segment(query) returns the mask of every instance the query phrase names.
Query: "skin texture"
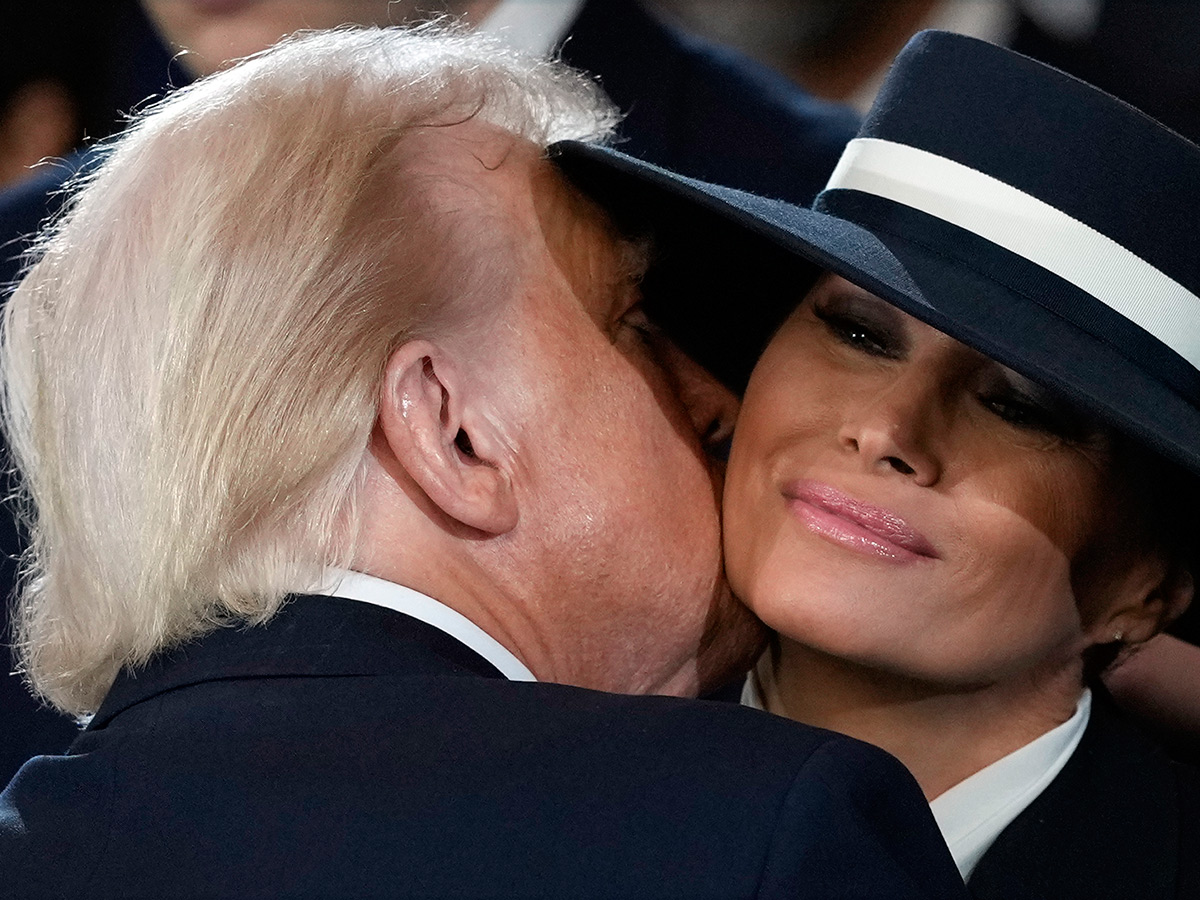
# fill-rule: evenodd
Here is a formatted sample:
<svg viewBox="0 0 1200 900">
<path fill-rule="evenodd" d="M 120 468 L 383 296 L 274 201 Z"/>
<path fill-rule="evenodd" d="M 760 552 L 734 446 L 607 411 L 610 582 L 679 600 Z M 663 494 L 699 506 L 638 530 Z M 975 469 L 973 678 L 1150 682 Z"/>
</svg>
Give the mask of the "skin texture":
<svg viewBox="0 0 1200 900">
<path fill-rule="evenodd" d="M 478 23 L 499 0 L 334 0 L 143 0 L 143 6 L 168 44 L 174 49 L 187 51 L 181 60 L 195 76 L 210 74 L 235 60 L 264 49 L 297 30 L 322 29 L 348 24 L 385 26 L 403 23 L 417 17 L 439 14 L 462 16 L 469 22 Z"/>
<path fill-rule="evenodd" d="M 778 333 L 755 369 L 738 423 L 725 498 L 727 565 L 733 589 L 779 636 L 777 651 L 761 669 L 771 702 L 791 716 L 878 742 L 907 762 L 930 798 L 1069 717 L 1081 691 L 1083 650 L 1120 632 L 1128 642 L 1146 641 L 1190 595 L 1190 584 L 1151 540 L 1141 508 L 1125 490 L 1115 462 L 1114 437 L 1020 376 L 842 280 L 826 275 Z M 803 490 L 815 484 L 898 517 L 922 539 L 915 554 L 854 531 L 848 539 L 837 538 L 839 522 L 815 513 Z"/>
<path fill-rule="evenodd" d="M 421 589 L 462 612 L 511 649 L 541 679 L 615 691 L 693 694 L 730 676 L 758 646 L 760 627 L 730 595 L 722 578 L 718 514 L 720 468 L 704 453 L 703 442 L 719 443 L 731 427 L 737 400 L 650 326 L 637 304 L 646 251 L 621 239 L 601 210 L 571 188 L 535 147 L 484 123 L 470 122 L 419 132 L 402 142 L 389 207 L 395 215 L 426 217 L 429 245 L 417 257 L 439 261 L 427 274 L 437 309 L 424 332 L 396 348 L 385 373 L 378 424 L 370 450 L 360 569 Z"/>
</svg>

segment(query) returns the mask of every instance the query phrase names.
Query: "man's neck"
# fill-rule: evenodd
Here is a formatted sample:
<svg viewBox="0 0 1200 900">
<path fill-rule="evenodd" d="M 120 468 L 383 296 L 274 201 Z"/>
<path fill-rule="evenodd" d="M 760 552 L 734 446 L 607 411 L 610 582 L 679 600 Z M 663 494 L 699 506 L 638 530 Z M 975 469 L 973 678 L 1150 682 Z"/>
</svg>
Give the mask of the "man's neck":
<svg viewBox="0 0 1200 900">
<path fill-rule="evenodd" d="M 523 607 L 520 598 L 507 596 L 495 578 L 480 570 L 473 560 L 462 555 L 441 552 L 414 539 L 412 545 L 397 553 L 362 553 L 351 568 L 387 582 L 402 586 L 430 597 L 467 619 L 510 652 L 540 680 L 555 680 L 541 649 L 520 626 L 520 621 L 516 613 Z"/>
<path fill-rule="evenodd" d="M 546 597 L 560 603 L 566 591 L 549 589 L 533 578 L 523 580 L 499 566 L 485 571 L 460 554 L 409 553 L 388 560 L 360 558 L 353 568 L 426 595 L 473 622 L 525 665 L 538 680 L 619 693 L 696 696 L 700 676 L 694 650 L 681 655 L 674 665 L 664 664 L 649 635 L 645 637 L 648 646 L 636 653 L 629 646 L 637 641 L 634 623 L 628 623 L 629 641 L 613 642 L 610 627 L 591 620 L 594 616 L 582 599 L 577 606 L 566 604 L 557 610 L 546 607 Z"/>
<path fill-rule="evenodd" d="M 849 735 L 885 749 L 908 767 L 929 799 L 933 799 L 971 775 L 1026 744 L 1070 718 L 1080 697 L 1079 671 L 1068 671 L 1018 684 L 1006 684 L 959 690 L 903 679 L 892 674 L 859 666 L 782 639 L 776 649 L 764 656 L 756 671 L 766 708 L 779 715 Z"/>
</svg>

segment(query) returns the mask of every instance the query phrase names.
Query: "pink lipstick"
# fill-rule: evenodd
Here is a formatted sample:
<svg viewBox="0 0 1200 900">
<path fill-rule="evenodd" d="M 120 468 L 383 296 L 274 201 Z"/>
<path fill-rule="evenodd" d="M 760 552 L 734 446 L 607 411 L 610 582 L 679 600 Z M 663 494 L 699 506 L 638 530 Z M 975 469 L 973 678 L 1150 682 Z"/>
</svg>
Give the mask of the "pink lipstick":
<svg viewBox="0 0 1200 900">
<path fill-rule="evenodd" d="M 810 530 L 832 542 L 871 556 L 900 562 L 939 558 L 939 554 L 925 537 L 895 513 L 860 501 L 827 484 L 802 480 L 786 484 L 783 494 L 790 508 Z"/>
</svg>

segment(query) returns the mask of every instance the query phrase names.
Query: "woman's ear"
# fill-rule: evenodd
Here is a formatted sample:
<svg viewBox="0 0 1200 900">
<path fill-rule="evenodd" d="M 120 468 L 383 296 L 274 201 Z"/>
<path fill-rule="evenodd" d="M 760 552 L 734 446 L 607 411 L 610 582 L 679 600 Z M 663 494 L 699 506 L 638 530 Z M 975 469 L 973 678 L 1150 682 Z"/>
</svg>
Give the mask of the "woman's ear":
<svg viewBox="0 0 1200 900">
<path fill-rule="evenodd" d="M 381 387 L 378 426 L 392 456 L 435 506 L 452 520 L 487 535 L 505 534 L 517 524 L 518 512 L 503 445 L 485 417 L 477 413 L 480 397 L 473 396 L 461 371 L 447 353 L 429 341 L 409 341 L 396 349 L 388 360 Z"/>
<path fill-rule="evenodd" d="M 1187 609 L 1193 598 L 1195 584 L 1190 568 L 1179 558 L 1168 558 L 1164 555 L 1148 572 L 1149 576 L 1138 587 L 1132 582 L 1123 602 L 1116 604 L 1091 631 L 1099 644 L 1115 640 L 1130 646 L 1144 643 L 1160 632 Z M 1149 574 L 1152 569 L 1158 570 L 1155 574 Z"/>
<path fill-rule="evenodd" d="M 1159 590 L 1156 598 L 1157 618 L 1154 629 L 1141 640 L 1147 640 L 1163 630 L 1172 622 L 1185 612 L 1193 600 L 1195 589 L 1195 582 L 1191 568 L 1181 560 L 1174 559 L 1168 569 L 1167 576 Z"/>
</svg>

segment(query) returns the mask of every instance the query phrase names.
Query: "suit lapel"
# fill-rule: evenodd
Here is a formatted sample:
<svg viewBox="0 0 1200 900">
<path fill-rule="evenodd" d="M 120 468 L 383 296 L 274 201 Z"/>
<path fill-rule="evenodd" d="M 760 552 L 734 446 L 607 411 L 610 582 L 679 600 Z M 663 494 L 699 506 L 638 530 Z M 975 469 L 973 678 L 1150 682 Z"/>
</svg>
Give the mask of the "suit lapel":
<svg viewBox="0 0 1200 900">
<path fill-rule="evenodd" d="M 1138 898 L 1142 900 L 1164 900 L 1175 896 L 1175 874 L 1179 867 L 1180 812 L 1175 776 L 1168 761 L 1155 746 L 1120 719 L 1108 702 L 1098 696 L 1089 726 L 1074 755 L 1051 785 L 1006 828 L 978 864 L 969 882 L 970 893 L 980 900 L 1015 900 L 1019 898 Z"/>
</svg>

